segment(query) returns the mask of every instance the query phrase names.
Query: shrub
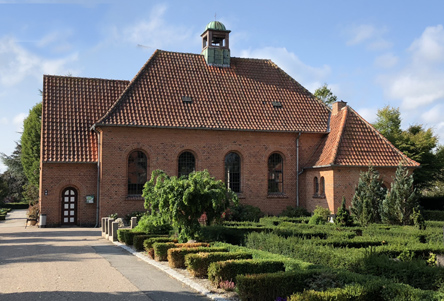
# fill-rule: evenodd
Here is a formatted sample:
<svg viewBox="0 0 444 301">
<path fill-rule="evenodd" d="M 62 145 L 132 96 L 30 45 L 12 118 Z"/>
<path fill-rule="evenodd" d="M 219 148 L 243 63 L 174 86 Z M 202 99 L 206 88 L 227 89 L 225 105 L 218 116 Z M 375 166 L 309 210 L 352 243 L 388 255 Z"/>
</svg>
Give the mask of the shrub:
<svg viewBox="0 0 444 301">
<path fill-rule="evenodd" d="M 151 248 L 152 250 L 153 248 L 154 243 L 161 242 L 177 242 L 177 240 L 171 238 L 165 237 L 150 237 L 152 238 L 145 239 L 143 242 L 143 249 L 144 247 L 145 251 L 150 252 Z"/>
<path fill-rule="evenodd" d="M 137 226 L 132 230 L 137 231 L 139 231 L 144 232 L 150 234 L 168 234 L 172 229 L 171 225 L 165 221 L 160 217 L 149 215 L 143 215 L 139 221 Z"/>
<path fill-rule="evenodd" d="M 154 254 L 154 259 L 157 261 L 167 261 L 168 255 L 168 250 L 175 247 L 176 245 L 175 243 L 171 242 L 163 243 L 157 242 L 153 244 Z"/>
<path fill-rule="evenodd" d="M 190 254 L 202 252 L 228 252 L 228 248 L 224 247 L 208 247 L 208 243 L 207 246 L 197 247 L 183 248 L 173 248 L 168 250 L 168 258 L 169 266 L 175 268 L 185 268 L 185 255 Z"/>
<path fill-rule="evenodd" d="M 146 233 L 147 232 L 133 231 L 125 231 L 124 234 L 124 240 L 125 244 L 129 246 L 133 245 L 133 240 L 134 236 L 139 235 L 145 235 Z"/>
<path fill-rule="evenodd" d="M 144 250 L 144 241 L 148 239 L 149 238 L 157 238 L 155 237 L 162 238 L 167 238 L 167 236 L 163 236 L 155 234 L 148 234 L 144 235 L 135 235 L 133 238 L 133 247 L 134 247 L 136 251 L 140 251 Z"/>
<path fill-rule="evenodd" d="M 280 215 L 282 217 L 303 217 L 310 216 L 310 214 L 307 209 L 306 209 L 303 207 L 297 207 L 287 206 L 285 210 L 284 209 Z"/>
<path fill-rule="evenodd" d="M 117 238 L 119 242 L 124 243 L 125 243 L 125 234 L 126 232 L 130 232 L 132 230 L 128 228 L 124 228 L 126 229 L 118 229 L 117 232 Z"/>
<path fill-rule="evenodd" d="M 220 225 L 209 226 L 201 227 L 199 236 L 199 240 L 207 241 L 210 242 L 217 241 L 240 245 L 244 243 L 245 238 L 246 234 L 251 232 L 246 229 L 242 229 L 232 228 Z"/>
<path fill-rule="evenodd" d="M 425 220 L 432 221 L 444 221 L 444 211 L 428 210 L 422 210 L 423 215 Z"/>
<path fill-rule="evenodd" d="M 353 220 L 348 209 L 346 209 L 346 202 L 345 197 L 343 197 L 341 207 L 339 208 L 334 221 L 336 225 L 342 226 L 349 227 L 353 225 Z"/>
<path fill-rule="evenodd" d="M 264 214 L 260 209 L 260 208 L 250 205 L 244 204 L 240 204 L 233 206 L 229 207 L 228 211 L 226 211 L 226 220 L 233 221 L 249 221 L 258 222 L 260 218 L 264 216 Z"/>
<path fill-rule="evenodd" d="M 220 261 L 233 260 L 248 259 L 252 259 L 252 254 L 250 253 L 238 252 L 234 253 L 228 252 L 215 252 L 209 253 L 207 252 L 205 253 L 189 254 L 185 256 L 185 264 L 187 268 L 191 273 L 195 277 L 206 277 L 207 275 L 209 265 L 214 262 Z"/>
<path fill-rule="evenodd" d="M 215 262 L 211 263 L 208 268 L 208 278 L 213 284 L 217 286 L 222 281 L 236 279 L 236 275 L 248 274 L 267 273 L 271 273 L 285 270 L 283 261 L 265 260 L 229 260 L 225 261 Z"/>
<path fill-rule="evenodd" d="M 328 222 L 329 218 L 330 214 L 331 216 L 331 211 L 327 208 L 322 207 L 320 206 L 316 206 L 316 207 L 313 213 L 315 214 L 313 215 L 317 215 L 321 217 L 326 222 Z"/>
<path fill-rule="evenodd" d="M 321 225 L 326 223 L 325 219 L 322 216 L 314 214 L 310 219 L 308 224 L 313 225 Z"/>
</svg>

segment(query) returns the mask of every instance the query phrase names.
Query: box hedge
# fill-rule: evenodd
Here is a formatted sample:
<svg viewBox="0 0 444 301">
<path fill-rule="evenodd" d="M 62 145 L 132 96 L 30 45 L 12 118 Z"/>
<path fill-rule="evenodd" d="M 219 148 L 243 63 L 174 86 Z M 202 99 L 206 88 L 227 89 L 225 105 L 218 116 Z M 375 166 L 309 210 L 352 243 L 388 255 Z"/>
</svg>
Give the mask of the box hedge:
<svg viewBox="0 0 444 301">
<path fill-rule="evenodd" d="M 134 247 L 136 251 L 142 251 L 145 249 L 144 246 L 144 241 L 150 238 L 169 238 L 165 235 L 151 234 L 146 234 L 142 235 L 135 235 L 133 238 L 133 247 Z"/>
<path fill-rule="evenodd" d="M 214 285 L 219 286 L 220 282 L 228 280 L 231 281 L 235 281 L 237 275 L 246 274 L 267 273 L 271 273 L 285 270 L 284 264 L 282 261 L 268 260 L 256 260 L 233 260 L 214 262 L 209 265 L 208 270 L 208 278 Z"/>
<path fill-rule="evenodd" d="M 154 259 L 157 261 L 167 261 L 168 255 L 168 250 L 176 247 L 176 244 L 172 242 L 160 243 L 162 242 L 157 242 L 152 245 L 153 246 L 154 254 Z"/>
<path fill-rule="evenodd" d="M 185 256 L 185 265 L 190 272 L 194 277 L 206 277 L 207 275 L 209 265 L 214 262 L 222 261 L 231 260 L 252 259 L 252 253 L 238 252 L 234 253 L 228 252 L 206 252 L 204 253 L 189 254 Z"/>
<path fill-rule="evenodd" d="M 202 252 L 228 252 L 228 248 L 224 247 L 214 247 L 202 246 L 200 247 L 187 247 L 173 248 L 168 250 L 168 258 L 169 266 L 173 268 L 185 268 L 185 255 L 190 254 Z"/>
<path fill-rule="evenodd" d="M 125 229 L 118 229 L 117 232 L 117 238 L 119 242 L 124 243 L 125 243 L 125 234 L 126 232 L 130 232 L 132 230 L 128 228 L 123 228 Z"/>
</svg>

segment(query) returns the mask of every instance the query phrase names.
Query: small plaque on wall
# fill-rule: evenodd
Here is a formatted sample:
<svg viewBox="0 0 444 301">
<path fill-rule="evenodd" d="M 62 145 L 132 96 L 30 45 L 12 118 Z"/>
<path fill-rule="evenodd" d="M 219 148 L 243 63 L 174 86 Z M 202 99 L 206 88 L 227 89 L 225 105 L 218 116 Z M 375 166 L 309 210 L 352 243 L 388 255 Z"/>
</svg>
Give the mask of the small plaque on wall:
<svg viewBox="0 0 444 301">
<path fill-rule="evenodd" d="M 86 203 L 89 204 L 93 204 L 94 202 L 94 195 L 87 195 L 86 198 Z"/>
</svg>

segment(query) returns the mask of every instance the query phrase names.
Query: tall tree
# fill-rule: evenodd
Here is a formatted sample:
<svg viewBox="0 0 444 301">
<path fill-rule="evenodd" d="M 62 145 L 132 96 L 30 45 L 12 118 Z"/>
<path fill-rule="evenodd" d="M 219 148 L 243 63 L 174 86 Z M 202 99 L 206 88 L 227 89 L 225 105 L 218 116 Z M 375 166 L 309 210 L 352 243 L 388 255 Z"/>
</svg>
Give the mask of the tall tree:
<svg viewBox="0 0 444 301">
<path fill-rule="evenodd" d="M 316 97 L 325 103 L 325 104 L 331 108 L 333 103 L 336 102 L 337 98 L 328 87 L 329 86 L 325 83 L 324 85 L 319 88 L 315 90 L 314 95 Z"/>
<path fill-rule="evenodd" d="M 40 157 L 40 148 L 41 126 L 42 103 L 37 103 L 30 111 L 28 117 L 24 121 L 23 132 L 21 137 L 22 153 L 21 160 L 24 172 L 31 187 L 27 188 L 38 192 L 39 181 Z M 24 195 L 29 201 L 33 201 L 38 198 L 38 193 Z"/>
<path fill-rule="evenodd" d="M 396 172 L 394 180 L 391 185 L 382 204 L 381 216 L 384 223 L 392 224 L 409 225 L 414 223 L 412 216 L 414 212 L 419 210 L 418 196 L 413 184 L 414 180 L 413 175 L 409 175 L 408 170 L 400 164 Z"/>
<path fill-rule="evenodd" d="M 377 115 L 377 119 L 373 126 L 386 138 L 393 144 L 396 146 L 399 138 L 402 132 L 401 127 L 401 120 L 399 108 L 393 108 L 389 106 L 385 106 L 384 108 L 378 110 Z"/>
<path fill-rule="evenodd" d="M 380 178 L 379 172 L 375 170 L 373 166 L 369 166 L 368 172 L 361 172 L 359 180 L 351 204 L 352 205 L 351 210 L 358 222 L 364 226 L 370 223 L 376 223 L 381 221 L 380 212 L 381 205 L 386 193 L 382 180 Z"/>
<path fill-rule="evenodd" d="M 0 176 L 7 185 L 8 189 L 8 194 L 4 197 L 10 201 L 18 201 L 22 199 L 23 187 L 27 183 L 26 177 L 24 173 L 21 161 L 21 145 L 18 143 L 16 143 L 16 147 L 13 153 L 9 156 L 3 153 L 0 153 L 0 157 L 3 163 L 8 169 Z"/>
<path fill-rule="evenodd" d="M 406 130 L 401 130 L 401 117 L 399 109 L 387 106 L 377 111 L 377 120 L 374 127 L 392 143 L 397 148 L 410 158 L 421 164 L 421 168 L 414 171 L 414 182 L 416 187 L 421 190 L 429 188 L 437 182 L 444 181 L 444 149 L 438 145 L 438 139 L 431 128 L 426 129 L 421 125 L 412 125 Z"/>
</svg>

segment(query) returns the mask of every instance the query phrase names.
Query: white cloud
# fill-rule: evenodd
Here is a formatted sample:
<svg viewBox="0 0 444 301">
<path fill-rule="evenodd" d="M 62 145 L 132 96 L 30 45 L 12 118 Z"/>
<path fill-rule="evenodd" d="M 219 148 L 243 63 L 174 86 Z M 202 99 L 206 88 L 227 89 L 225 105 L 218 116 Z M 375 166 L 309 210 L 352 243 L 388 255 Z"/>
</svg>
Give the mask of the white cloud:
<svg viewBox="0 0 444 301">
<path fill-rule="evenodd" d="M 28 114 L 24 113 L 19 113 L 18 115 L 14 116 L 13 121 L 13 123 L 16 127 L 19 132 L 23 131 L 23 122 L 26 117 L 27 119 Z"/>
<path fill-rule="evenodd" d="M 183 44 L 182 42 L 188 41 L 193 34 L 190 28 L 183 26 L 177 26 L 165 21 L 164 15 L 167 10 L 167 5 L 155 5 L 151 11 L 148 19 L 139 21 L 132 25 L 122 29 L 114 28 L 113 30 L 115 42 L 121 42 L 122 40 L 149 48 L 158 49 L 168 48 L 172 45 L 179 45 Z"/>
<path fill-rule="evenodd" d="M 388 49 L 394 45 L 392 43 L 383 38 L 383 36 L 388 30 L 384 27 L 379 28 L 373 25 L 367 24 L 362 24 L 360 25 L 352 25 L 345 31 L 345 35 L 348 36 L 348 40 L 346 41 L 346 45 L 350 46 L 354 46 L 360 44 L 365 44 L 368 50 L 378 51 Z"/>
<path fill-rule="evenodd" d="M 374 65 L 379 68 L 391 68 L 395 66 L 398 63 L 399 59 L 399 58 L 392 53 L 387 53 L 377 57 L 376 58 L 374 61 Z"/>
<path fill-rule="evenodd" d="M 411 45 L 408 49 L 409 57 L 405 66 L 398 72 L 394 74 L 387 74 L 379 76 L 378 81 L 382 86 L 386 95 L 390 98 L 402 101 L 401 108 L 408 110 L 414 110 L 424 106 L 444 101 L 444 64 L 444 30 L 442 25 L 426 28 L 421 36 L 413 41 Z"/>
<path fill-rule="evenodd" d="M 245 50 L 241 51 L 241 57 L 267 59 L 271 59 L 276 64 L 305 87 L 311 91 L 313 91 L 322 85 L 327 77 L 331 72 L 331 68 L 327 65 L 320 67 L 314 67 L 307 65 L 300 60 L 297 55 L 292 52 L 289 52 L 286 48 L 266 47 L 261 49 L 249 50 Z"/>
<path fill-rule="evenodd" d="M 416 39 L 409 48 L 409 50 L 412 54 L 414 62 L 419 64 L 430 63 L 437 63 L 444 62 L 444 30 L 442 25 L 438 25 L 433 27 L 427 27 L 423 33 L 420 38 Z"/>
<path fill-rule="evenodd" d="M 361 108 L 357 110 L 358 114 L 366 120 L 367 122 L 372 123 L 376 121 L 377 108 Z"/>
<path fill-rule="evenodd" d="M 0 41 L 0 66 L 3 66 L 0 70 L 0 84 L 7 86 L 12 86 L 17 84 L 29 76 L 37 78 L 41 78 L 42 74 L 59 74 L 66 73 L 65 65 L 76 60 L 77 60 L 77 53 L 63 58 L 57 59 L 46 59 L 38 56 L 28 51 L 22 47 L 11 37 L 3 37 Z"/>
</svg>

